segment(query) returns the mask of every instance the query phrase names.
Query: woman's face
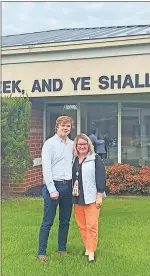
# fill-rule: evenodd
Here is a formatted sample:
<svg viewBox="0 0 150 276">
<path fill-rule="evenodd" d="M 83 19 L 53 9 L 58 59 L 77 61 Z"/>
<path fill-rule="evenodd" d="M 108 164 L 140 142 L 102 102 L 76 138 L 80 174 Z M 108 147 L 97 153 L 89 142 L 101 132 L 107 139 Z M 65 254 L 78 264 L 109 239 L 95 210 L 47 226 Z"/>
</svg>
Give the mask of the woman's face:
<svg viewBox="0 0 150 276">
<path fill-rule="evenodd" d="M 80 138 L 77 143 L 77 152 L 81 155 L 85 155 L 86 156 L 88 152 L 89 146 L 87 141 L 83 139 Z"/>
</svg>

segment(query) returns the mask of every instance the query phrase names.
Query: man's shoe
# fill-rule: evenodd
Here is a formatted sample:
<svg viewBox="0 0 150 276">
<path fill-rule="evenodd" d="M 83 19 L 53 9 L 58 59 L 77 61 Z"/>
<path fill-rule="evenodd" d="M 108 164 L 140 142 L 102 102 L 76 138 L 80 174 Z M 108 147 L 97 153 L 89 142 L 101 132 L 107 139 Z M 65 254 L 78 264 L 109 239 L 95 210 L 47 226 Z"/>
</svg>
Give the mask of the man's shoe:
<svg viewBox="0 0 150 276">
<path fill-rule="evenodd" d="M 58 251 L 58 254 L 64 256 L 68 256 L 68 255 L 67 251 Z"/>
<path fill-rule="evenodd" d="M 48 257 L 45 255 L 39 255 L 37 259 L 39 260 L 37 261 L 44 262 L 48 261 Z"/>
</svg>

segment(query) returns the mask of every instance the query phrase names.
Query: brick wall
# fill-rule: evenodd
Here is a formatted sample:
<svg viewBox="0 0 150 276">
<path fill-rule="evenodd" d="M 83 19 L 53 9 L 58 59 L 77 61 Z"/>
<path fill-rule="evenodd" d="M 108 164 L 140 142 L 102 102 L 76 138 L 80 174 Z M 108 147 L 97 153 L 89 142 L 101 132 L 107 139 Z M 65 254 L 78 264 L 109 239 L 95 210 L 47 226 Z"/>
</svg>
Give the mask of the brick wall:
<svg viewBox="0 0 150 276">
<path fill-rule="evenodd" d="M 43 103 L 37 100 L 32 101 L 32 109 L 30 125 L 30 132 L 28 140 L 26 141 L 29 145 L 30 149 L 31 157 L 33 160 L 41 157 L 41 153 L 43 142 Z M 6 183 L 3 179 L 2 184 L 3 182 L 2 188 L 4 192 L 9 192 L 20 193 L 24 192 L 30 188 L 39 185 L 43 184 L 42 169 L 41 165 L 35 165 L 30 169 L 28 169 L 25 175 L 24 182 L 19 184 L 10 183 Z"/>
</svg>

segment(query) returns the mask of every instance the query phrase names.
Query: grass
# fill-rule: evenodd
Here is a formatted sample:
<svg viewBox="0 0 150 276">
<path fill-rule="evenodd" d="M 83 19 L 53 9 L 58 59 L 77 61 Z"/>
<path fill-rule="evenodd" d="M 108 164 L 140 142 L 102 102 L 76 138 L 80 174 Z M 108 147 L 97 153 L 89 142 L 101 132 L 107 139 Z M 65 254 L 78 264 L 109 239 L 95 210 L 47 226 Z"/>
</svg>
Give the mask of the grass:
<svg viewBox="0 0 150 276">
<path fill-rule="evenodd" d="M 140 197 L 134 198 L 116 198 L 108 197 L 104 202 L 100 216 L 99 223 L 99 246 L 97 252 L 97 260 L 96 264 L 88 264 L 86 257 L 83 254 L 83 248 L 73 214 L 72 216 L 70 230 L 68 240 L 68 250 L 71 256 L 65 257 L 60 256 L 56 254 L 57 246 L 57 233 L 58 215 L 56 218 L 50 234 L 47 253 L 50 260 L 46 263 L 39 263 L 36 259 L 39 229 L 43 213 L 43 202 L 41 198 L 26 198 L 10 200 L 4 200 L 2 203 L 2 276 L 46 276 L 50 275 L 71 276 L 79 275 L 112 276 L 150 276 L 150 198 L 144 198 Z"/>
</svg>

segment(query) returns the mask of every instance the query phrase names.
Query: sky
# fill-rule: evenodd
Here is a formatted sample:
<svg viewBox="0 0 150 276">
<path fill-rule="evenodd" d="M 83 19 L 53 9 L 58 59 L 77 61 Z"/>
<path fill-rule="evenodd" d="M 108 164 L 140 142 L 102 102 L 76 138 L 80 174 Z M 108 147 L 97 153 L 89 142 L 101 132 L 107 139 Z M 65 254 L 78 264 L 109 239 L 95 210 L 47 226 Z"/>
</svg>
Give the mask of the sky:
<svg viewBox="0 0 150 276">
<path fill-rule="evenodd" d="M 99 27 L 108 26 L 131 25 L 137 25 L 150 24 L 150 2 L 2 2 L 2 35 L 10 35 L 22 33 L 27 33 L 58 29 L 67 28 L 78 28 Z"/>
</svg>

